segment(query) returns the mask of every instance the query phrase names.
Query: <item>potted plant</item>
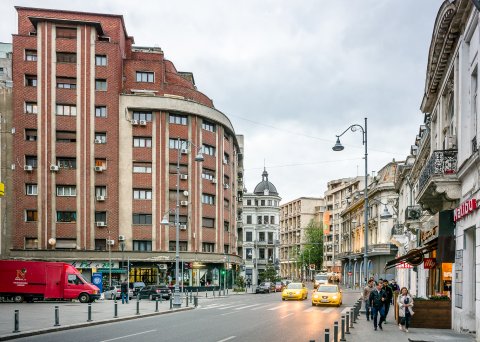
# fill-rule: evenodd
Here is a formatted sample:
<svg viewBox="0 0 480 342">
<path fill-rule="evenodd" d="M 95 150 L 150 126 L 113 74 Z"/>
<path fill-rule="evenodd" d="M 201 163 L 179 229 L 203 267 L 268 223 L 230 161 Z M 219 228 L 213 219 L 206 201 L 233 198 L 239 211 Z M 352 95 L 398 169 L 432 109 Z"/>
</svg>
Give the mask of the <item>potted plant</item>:
<svg viewBox="0 0 480 342">
<path fill-rule="evenodd" d="M 415 328 L 451 329 L 451 299 L 447 296 L 430 296 L 429 298 L 415 297 L 413 298 L 414 302 L 413 310 L 414 314 L 411 321 L 411 326 Z"/>
</svg>

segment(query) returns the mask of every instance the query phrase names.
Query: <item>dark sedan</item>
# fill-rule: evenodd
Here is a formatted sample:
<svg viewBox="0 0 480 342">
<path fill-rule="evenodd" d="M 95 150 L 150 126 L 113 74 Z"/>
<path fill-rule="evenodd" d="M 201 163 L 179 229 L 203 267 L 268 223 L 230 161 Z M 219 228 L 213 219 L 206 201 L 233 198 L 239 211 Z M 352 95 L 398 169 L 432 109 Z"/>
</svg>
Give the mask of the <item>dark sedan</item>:
<svg viewBox="0 0 480 342">
<path fill-rule="evenodd" d="M 155 300 L 158 298 L 162 298 L 168 300 L 170 299 L 171 295 L 171 291 L 168 287 L 159 285 L 152 285 L 150 286 L 146 286 L 139 291 L 138 294 L 138 298 L 140 299 L 147 298 L 151 300 Z"/>
<path fill-rule="evenodd" d="M 269 293 L 274 291 L 275 290 L 275 286 L 274 283 L 270 282 L 262 282 L 255 290 L 256 293 Z"/>
</svg>

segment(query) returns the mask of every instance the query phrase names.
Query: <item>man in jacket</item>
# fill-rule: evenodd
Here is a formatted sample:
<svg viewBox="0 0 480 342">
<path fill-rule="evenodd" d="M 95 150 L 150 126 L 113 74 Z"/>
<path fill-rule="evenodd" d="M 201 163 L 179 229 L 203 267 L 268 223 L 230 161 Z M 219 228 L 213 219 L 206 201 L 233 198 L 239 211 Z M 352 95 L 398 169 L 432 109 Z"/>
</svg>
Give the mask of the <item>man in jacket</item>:
<svg viewBox="0 0 480 342">
<path fill-rule="evenodd" d="M 387 317 L 389 312 L 390 305 L 392 301 L 393 297 L 393 291 L 387 280 L 384 280 L 383 287 L 384 290 L 387 296 L 387 300 L 384 302 L 385 308 L 385 323 L 387 323 L 386 320 Z"/>
<path fill-rule="evenodd" d="M 363 296 L 367 320 L 369 322 L 371 315 L 373 320 L 373 316 L 371 313 L 370 304 L 369 297 L 370 299 L 370 294 L 374 289 L 374 281 L 375 280 L 371 279 L 368 281 L 368 285 L 364 288 L 363 292 Z"/>
<path fill-rule="evenodd" d="M 374 290 L 370 293 L 369 301 L 372 309 L 373 318 L 374 330 L 377 330 L 377 322 L 378 312 L 380 315 L 380 319 L 378 323 L 378 327 L 383 331 L 382 324 L 385 319 L 385 301 L 387 301 L 387 296 L 384 290 L 382 289 L 383 285 L 380 281 Z"/>
</svg>

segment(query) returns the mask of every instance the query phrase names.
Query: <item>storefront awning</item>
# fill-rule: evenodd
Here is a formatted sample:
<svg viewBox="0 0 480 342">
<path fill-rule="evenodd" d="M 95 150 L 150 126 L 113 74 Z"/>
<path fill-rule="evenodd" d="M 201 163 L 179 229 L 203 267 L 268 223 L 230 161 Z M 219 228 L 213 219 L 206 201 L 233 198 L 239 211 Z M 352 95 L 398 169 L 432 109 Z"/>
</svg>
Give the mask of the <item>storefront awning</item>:
<svg viewBox="0 0 480 342">
<path fill-rule="evenodd" d="M 402 263 L 414 263 L 425 254 L 429 253 L 436 249 L 437 249 L 437 243 L 436 241 L 432 243 L 420 248 L 414 249 L 403 255 L 395 259 L 388 261 L 385 266 L 385 270 L 396 266 Z"/>
<path fill-rule="evenodd" d="M 113 269 L 112 267 L 111 272 L 113 274 L 122 274 L 127 273 L 126 269 Z M 108 274 L 110 273 L 110 269 L 106 268 L 100 268 L 96 270 L 98 271 L 96 272 L 105 273 L 103 274 Z"/>
</svg>

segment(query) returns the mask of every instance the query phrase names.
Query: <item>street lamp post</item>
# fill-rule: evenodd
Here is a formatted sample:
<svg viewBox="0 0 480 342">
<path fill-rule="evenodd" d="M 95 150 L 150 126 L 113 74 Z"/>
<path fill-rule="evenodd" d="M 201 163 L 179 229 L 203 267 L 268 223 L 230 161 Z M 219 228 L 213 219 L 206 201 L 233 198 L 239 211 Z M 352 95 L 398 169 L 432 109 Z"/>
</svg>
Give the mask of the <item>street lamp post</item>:
<svg viewBox="0 0 480 342">
<path fill-rule="evenodd" d="M 364 118 L 364 127 L 358 124 L 354 124 L 350 126 L 344 131 L 339 135 L 336 136 L 337 140 L 333 148 L 332 147 L 333 151 L 342 151 L 344 148 L 340 141 L 340 137 L 344 135 L 350 129 L 353 133 L 359 128 L 362 132 L 362 143 L 364 146 L 364 161 L 365 165 L 364 176 L 364 180 L 365 184 L 364 189 L 364 223 L 365 227 L 364 240 L 365 247 L 364 252 L 364 276 L 367 281 L 368 275 L 368 199 L 368 158 L 367 135 L 367 118 Z M 361 285 L 361 278 L 359 282 Z"/>
<path fill-rule="evenodd" d="M 182 140 L 178 136 L 177 141 L 177 155 L 176 178 L 176 195 L 175 218 L 176 244 L 175 253 L 175 277 L 176 277 L 174 289 L 173 307 L 181 307 L 181 300 L 179 288 L 179 258 L 180 260 L 179 251 L 179 238 L 180 224 L 179 220 L 180 198 L 180 190 L 179 186 L 180 180 L 180 164 L 181 152 L 185 144 L 185 149 L 187 149 L 189 145 L 197 146 L 190 141 Z M 169 214 L 172 210 L 170 209 L 162 219 L 161 224 L 169 224 Z M 202 153 L 198 152 L 195 158 L 195 162 L 203 162 L 204 158 Z"/>
</svg>

